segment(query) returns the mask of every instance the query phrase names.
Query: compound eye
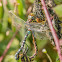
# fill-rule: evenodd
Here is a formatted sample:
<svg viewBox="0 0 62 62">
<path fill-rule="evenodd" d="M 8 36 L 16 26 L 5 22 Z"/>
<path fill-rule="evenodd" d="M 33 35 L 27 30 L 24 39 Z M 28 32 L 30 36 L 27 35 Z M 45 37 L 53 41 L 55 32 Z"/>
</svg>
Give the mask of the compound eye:
<svg viewBox="0 0 62 62">
<path fill-rule="evenodd" d="M 28 16 L 28 19 L 31 19 L 32 16 Z"/>
<path fill-rule="evenodd" d="M 30 19 L 34 20 L 34 17 L 32 16 L 28 16 L 28 19 Z"/>
<path fill-rule="evenodd" d="M 32 15 L 31 19 L 34 20 L 35 19 Z"/>
</svg>

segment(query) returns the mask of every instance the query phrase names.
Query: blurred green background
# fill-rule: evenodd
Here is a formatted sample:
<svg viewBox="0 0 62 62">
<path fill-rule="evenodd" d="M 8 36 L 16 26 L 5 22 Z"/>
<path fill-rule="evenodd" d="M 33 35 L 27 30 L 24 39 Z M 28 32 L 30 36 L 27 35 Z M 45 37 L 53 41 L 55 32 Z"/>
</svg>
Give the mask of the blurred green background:
<svg viewBox="0 0 62 62">
<path fill-rule="evenodd" d="M 16 34 L 15 36 L 12 43 L 10 48 L 4 58 L 2 62 L 21 62 L 21 60 L 16 61 L 15 58 L 15 54 L 20 47 L 21 42 L 24 38 L 24 36 L 25 34 L 21 32 L 18 32 L 17 35 L 16 32 L 17 31 L 13 25 L 12 27 L 12 21 L 9 17 L 8 15 L 9 15 L 8 11 L 13 10 L 17 16 L 21 18 L 26 21 L 27 19 L 27 17 L 30 12 L 31 11 L 27 11 L 31 9 L 33 4 L 34 0 L 0 0 L 0 57 L 1 57 L 3 53 L 6 48 L 7 45 L 13 37 L 14 33 L 15 35 Z M 59 62 L 59 60 L 57 60 L 58 58 L 57 52 L 54 48 L 53 50 L 53 46 L 50 44 L 49 40 L 45 40 L 44 38 L 44 40 L 36 39 L 36 40 L 38 47 L 38 53 L 36 57 L 33 62 L 50 62 L 48 56 L 47 58 L 47 54 L 51 57 L 52 61 L 53 62 Z M 57 6 L 53 8 L 56 13 L 61 21 L 62 19 L 62 0 L 54 0 L 57 5 Z M 34 53 L 34 47 L 32 41 L 32 36 L 31 33 L 27 39 L 26 44 L 28 44 L 30 50 L 29 50 L 27 54 L 28 56 Z M 44 47 L 47 51 L 47 53 L 43 53 L 42 50 Z"/>
</svg>

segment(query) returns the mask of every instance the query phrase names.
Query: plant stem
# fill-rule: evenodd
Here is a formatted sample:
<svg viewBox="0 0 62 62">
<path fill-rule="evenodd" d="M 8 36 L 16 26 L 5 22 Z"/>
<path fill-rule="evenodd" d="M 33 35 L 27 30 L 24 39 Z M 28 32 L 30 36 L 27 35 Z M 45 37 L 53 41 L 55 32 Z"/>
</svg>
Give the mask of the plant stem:
<svg viewBox="0 0 62 62">
<path fill-rule="evenodd" d="M 41 3 L 43 7 L 45 15 L 47 19 L 49 26 L 50 29 L 54 39 L 56 45 L 56 49 L 57 49 L 60 60 L 62 62 L 62 57 L 59 44 L 59 40 L 57 36 L 56 32 L 53 27 L 51 20 L 50 15 L 46 7 L 45 1 L 43 0 L 41 0 Z"/>
<path fill-rule="evenodd" d="M 52 60 L 48 53 L 46 53 L 47 56 L 50 62 L 52 62 Z"/>
<path fill-rule="evenodd" d="M 18 31 L 16 31 L 11 39 L 8 44 L 4 52 L 3 53 L 3 54 L 0 58 L 0 62 L 2 62 L 2 61 L 4 57 L 8 51 L 14 39 L 14 38 L 16 35 Z"/>
</svg>

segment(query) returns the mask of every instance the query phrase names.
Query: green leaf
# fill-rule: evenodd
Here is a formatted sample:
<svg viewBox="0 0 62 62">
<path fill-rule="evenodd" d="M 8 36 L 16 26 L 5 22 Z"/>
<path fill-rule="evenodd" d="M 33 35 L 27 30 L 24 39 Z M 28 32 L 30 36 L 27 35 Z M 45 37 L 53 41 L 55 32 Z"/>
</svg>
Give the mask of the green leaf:
<svg viewBox="0 0 62 62">
<path fill-rule="evenodd" d="M 18 4 L 19 2 L 18 8 L 18 12 L 20 17 L 25 20 L 25 15 L 24 17 L 25 13 L 25 10 L 26 12 L 25 7 L 25 1 L 23 0 L 17 0 Z"/>
<path fill-rule="evenodd" d="M 0 6 L 0 19 L 2 19 L 3 15 L 3 6 Z M 0 3 L 1 5 L 3 4 L 1 3 Z"/>
<path fill-rule="evenodd" d="M 61 4 L 62 2 L 62 0 L 55 0 L 53 1 L 57 4 Z"/>
<path fill-rule="evenodd" d="M 60 5 L 58 5 L 52 9 L 55 11 L 58 16 L 58 17 L 62 17 L 62 4 Z"/>
</svg>

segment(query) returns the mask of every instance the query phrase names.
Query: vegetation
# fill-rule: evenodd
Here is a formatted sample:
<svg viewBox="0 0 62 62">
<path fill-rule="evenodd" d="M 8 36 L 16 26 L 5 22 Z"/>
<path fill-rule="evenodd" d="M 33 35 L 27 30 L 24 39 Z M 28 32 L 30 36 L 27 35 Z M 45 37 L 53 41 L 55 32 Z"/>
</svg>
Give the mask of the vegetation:
<svg viewBox="0 0 62 62">
<path fill-rule="evenodd" d="M 10 17 L 9 16 L 9 11 L 12 10 L 13 10 L 16 15 L 21 18 L 25 21 L 26 21 L 29 13 L 30 13 L 29 8 L 32 8 L 32 3 L 33 5 L 34 0 L 16 0 L 18 1 L 14 0 L 0 0 L 0 57 L 1 57 L 3 53 L 6 48 L 7 44 L 11 41 L 13 41 L 9 49 L 4 58 L 2 62 L 21 62 L 21 59 L 17 60 L 15 60 L 15 54 L 20 47 L 21 42 L 22 42 L 26 33 L 24 33 L 23 34 L 24 28 L 21 32 L 20 29 L 18 33 L 16 27 L 15 28 L 12 24 L 12 21 Z M 33 62 L 60 62 L 58 58 L 59 58 L 57 52 L 56 48 L 51 44 L 50 40 L 46 39 L 48 40 L 44 39 L 36 39 L 36 40 L 38 47 L 38 53 L 36 57 L 35 57 Z M 56 13 L 61 21 L 62 21 L 62 0 L 54 0 L 57 5 L 53 9 Z M 32 40 L 32 34 L 30 34 L 27 39 L 26 43 L 29 47 L 29 50 L 27 54 L 29 56 L 34 53 L 34 48 Z M 46 49 L 46 52 L 42 50 L 45 49 Z M 16 9 L 17 7 L 17 11 Z M 15 37 L 14 35 L 15 33 Z M 62 27 L 62 24 L 61 25 Z"/>
</svg>

